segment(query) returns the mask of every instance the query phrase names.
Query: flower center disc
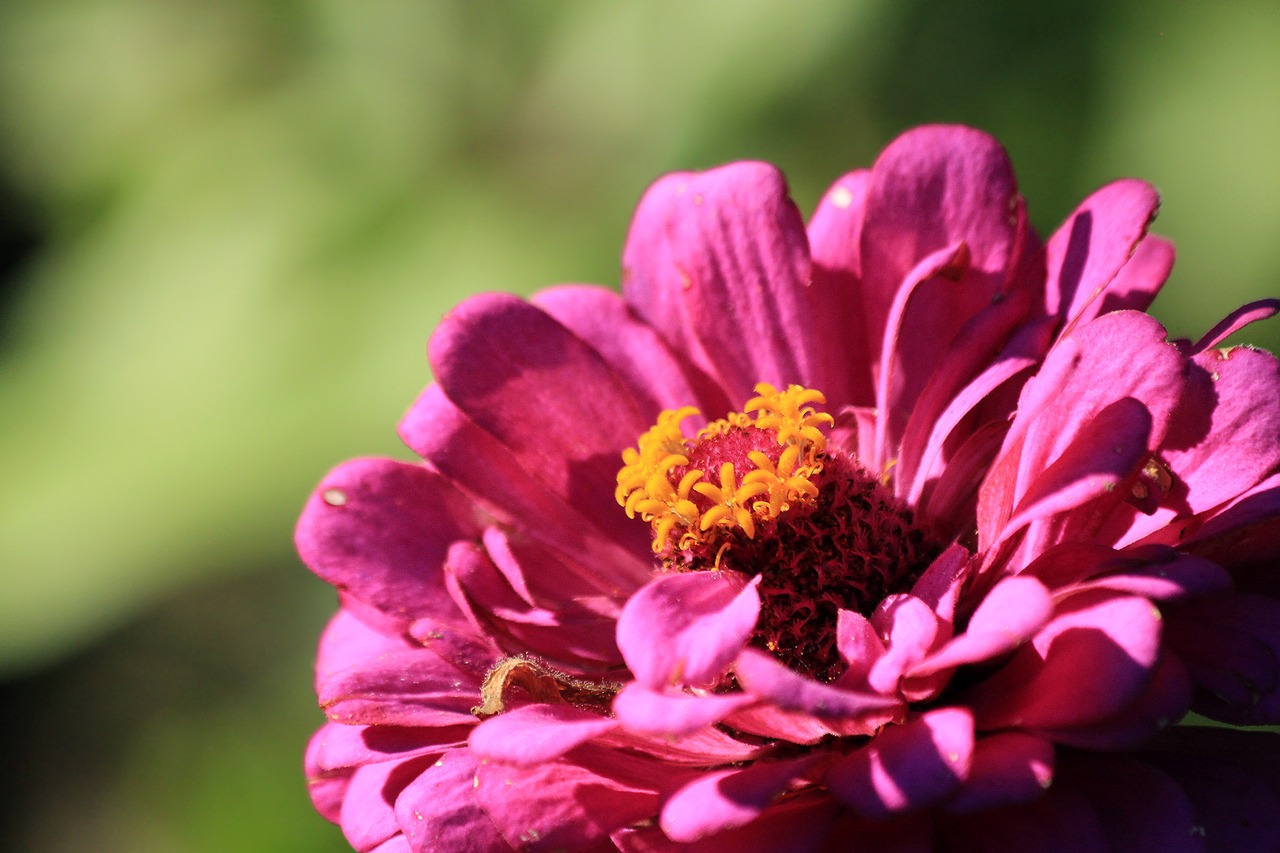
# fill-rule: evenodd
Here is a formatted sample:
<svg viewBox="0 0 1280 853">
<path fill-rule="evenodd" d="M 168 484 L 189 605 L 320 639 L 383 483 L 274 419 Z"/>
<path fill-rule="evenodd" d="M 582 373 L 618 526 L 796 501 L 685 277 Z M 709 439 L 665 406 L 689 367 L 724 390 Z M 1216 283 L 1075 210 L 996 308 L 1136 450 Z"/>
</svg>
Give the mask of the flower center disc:
<svg viewBox="0 0 1280 853">
<path fill-rule="evenodd" d="M 761 614 L 752 642 L 795 670 L 831 682 L 845 669 L 835 644 L 839 610 L 867 613 L 886 595 L 908 589 L 942 548 L 915 519 L 913 512 L 844 451 L 829 447 L 820 427 L 831 424 L 832 418 L 811 405 L 825 403 L 822 393 L 793 385 L 782 391 L 762 382 L 743 410 L 707 425 L 692 438 L 685 438 L 680 424 L 698 411 L 691 407 L 665 411 L 632 449 L 625 451 L 616 496 L 632 518 L 639 514 L 654 530 L 653 549 L 669 571 L 729 570 L 760 577 Z"/>
</svg>

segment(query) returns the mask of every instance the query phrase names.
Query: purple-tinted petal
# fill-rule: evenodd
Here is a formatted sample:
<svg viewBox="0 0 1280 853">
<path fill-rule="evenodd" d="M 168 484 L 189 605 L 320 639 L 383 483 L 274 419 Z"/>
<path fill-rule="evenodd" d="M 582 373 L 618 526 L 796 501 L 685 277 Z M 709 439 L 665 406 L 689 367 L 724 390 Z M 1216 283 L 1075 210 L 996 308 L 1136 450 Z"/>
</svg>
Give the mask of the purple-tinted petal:
<svg viewBox="0 0 1280 853">
<path fill-rule="evenodd" d="M 641 732 L 666 735 L 676 737 L 692 734 L 722 720 L 734 712 L 757 702 L 755 697 L 742 693 L 699 695 L 670 692 L 657 692 L 638 682 L 633 682 L 625 687 L 613 700 L 613 710 L 619 720 L 630 729 Z"/>
<path fill-rule="evenodd" d="M 630 598 L 618 620 L 617 641 L 629 668 L 639 682 L 655 690 L 677 685 L 705 686 L 714 684 L 741 650 L 755 628 L 761 604 L 756 591 L 760 577 L 744 584 L 740 576 L 722 572 L 699 572 L 664 576 L 653 581 Z"/>
<path fill-rule="evenodd" d="M 614 719 L 569 705 L 533 704 L 509 710 L 481 723 L 469 737 L 470 750 L 479 757 L 519 766 L 530 766 L 557 758 L 579 745 L 613 730 L 619 724 Z"/>
<path fill-rule="evenodd" d="M 296 540 L 301 559 L 321 578 L 382 614 L 390 627 L 428 614 L 445 620 L 462 618 L 445 593 L 441 569 L 449 546 L 455 540 L 475 536 L 478 532 L 471 503 L 455 491 L 440 475 L 421 466 L 381 459 L 359 459 L 343 464 L 328 474 L 313 493 L 297 525 Z"/>
<path fill-rule="evenodd" d="M 1094 317 L 1101 306 L 1099 298 L 1130 259 L 1159 208 L 1159 196 L 1153 187 L 1141 181 L 1126 179 L 1110 184 L 1096 191 L 1083 202 L 1046 244 L 1046 308 L 1064 321 L 1084 322 Z"/>
<path fill-rule="evenodd" d="M 1053 601 L 1047 589 L 1032 577 L 1013 576 L 1000 581 L 984 598 L 971 618 L 965 631 L 910 670 L 909 677 L 929 675 L 951 667 L 992 659 L 1012 651 L 1030 638 L 1048 622 L 1053 612 Z"/>
<path fill-rule="evenodd" d="M 626 829 L 614 834 L 613 841 L 623 853 L 813 853 L 826 849 L 824 842 L 833 837 L 841 837 L 831 830 L 839 808 L 829 797 L 799 795 L 767 808 L 756 818 L 742 827 L 726 830 L 687 844 L 672 841 L 659 828 L 644 826 Z M 885 853 L 899 853 L 883 847 L 875 847 Z"/>
<path fill-rule="evenodd" d="M 400 793 L 395 802 L 396 817 L 413 853 L 433 853 L 446 850 L 473 853 L 506 853 L 513 849 L 503 839 L 476 800 L 476 793 L 473 784 L 478 763 L 468 749 L 451 750 L 426 766 Z"/>
<path fill-rule="evenodd" d="M 652 411 L 643 411 L 627 386 L 597 352 L 540 309 L 512 295 L 486 294 L 470 298 L 447 314 L 432 336 L 428 351 L 433 371 L 446 396 L 480 427 L 499 439 L 515 456 L 521 467 L 574 506 L 597 506 L 613 493 L 620 452 L 650 426 Z"/>
<path fill-rule="evenodd" d="M 837 648 L 842 659 L 847 666 L 846 670 L 839 679 L 839 683 L 853 685 L 864 683 L 873 665 L 885 653 L 885 646 L 875 628 L 867 618 L 856 612 L 840 609 L 837 615 Z"/>
<path fill-rule="evenodd" d="M 817 387 L 823 390 L 832 410 L 848 405 L 869 406 L 874 404 L 871 367 L 873 355 L 878 355 L 880 340 L 864 334 L 860 261 L 860 235 L 870 174 L 869 170 L 857 170 L 838 179 L 822 198 L 807 228 L 813 265 L 813 280 L 808 290 L 812 307 L 812 347 L 824 357 L 818 359 Z"/>
<path fill-rule="evenodd" d="M 1202 853 L 1210 848 L 1200 830 L 1195 810 L 1181 787 L 1159 769 L 1146 763 L 1122 756 L 1087 755 L 1075 760 L 1065 759 L 1061 773 L 1065 784 L 1075 787 L 1089 797 L 1112 850 L 1136 853 Z"/>
<path fill-rule="evenodd" d="M 759 698 L 768 700 L 780 708 L 808 713 L 820 718 L 837 718 L 882 717 L 900 706 L 900 699 L 872 693 L 859 692 L 821 683 L 791 670 L 770 656 L 749 648 L 744 650 L 735 663 L 734 671 L 745 692 Z"/>
<path fill-rule="evenodd" d="M 973 755 L 974 741 L 973 717 L 966 709 L 946 708 L 929 712 L 905 725 L 889 727 L 864 747 L 831 763 L 824 781 L 837 799 L 866 816 L 884 818 L 905 811 L 927 807 L 943 799 L 956 790 L 968 775 Z"/>
<path fill-rule="evenodd" d="M 1054 783 L 1043 796 L 1024 804 L 954 816 L 941 823 L 938 834 L 946 839 L 947 849 L 972 853 L 1094 853 L 1113 853 L 1096 813 L 1089 799 L 1075 787 Z"/>
<path fill-rule="evenodd" d="M 996 807 L 1029 802 L 1043 795 L 1052 783 L 1055 769 L 1055 751 L 1051 742 L 1035 736 L 1018 732 L 1006 732 L 979 739 L 975 745 L 969 774 L 955 794 L 946 804 L 946 810 L 955 813 L 979 812 Z"/>
<path fill-rule="evenodd" d="M 704 774 L 675 792 L 664 804 L 660 818 L 660 826 L 670 839 L 679 842 L 692 842 L 710 834 L 744 825 L 758 817 L 774 798 L 787 790 L 814 764 L 818 756 L 813 755 L 790 761 L 758 762 L 743 769 L 733 769 Z"/>
<path fill-rule="evenodd" d="M 792 330 L 809 328 L 809 307 L 804 289 L 810 278 L 807 240 L 801 217 L 790 199 L 782 174 L 767 164 L 743 162 L 700 173 L 668 177 L 650 189 L 637 212 L 624 254 L 624 294 L 629 304 L 679 351 L 687 352 L 699 367 L 719 381 L 736 404 L 748 398 L 757 382 L 813 384 L 815 351 L 790 345 Z"/>
<path fill-rule="evenodd" d="M 1169 774 L 1188 796 L 1196 811 L 1197 820 L 1194 830 L 1212 853 L 1234 853 L 1238 851 L 1280 850 L 1280 733 L 1230 730 L 1221 728 L 1179 726 L 1169 731 L 1145 758 Z"/>
<path fill-rule="evenodd" d="M 1053 620 L 992 677 L 969 691 L 967 704 L 973 708 L 979 727 L 985 730 L 1010 727 L 1031 728 L 1067 728 L 1087 725 L 1114 715 L 1140 696 L 1149 682 L 1160 652 L 1161 615 L 1154 605 L 1142 598 L 1093 592 L 1074 596 L 1060 607 Z"/>
<path fill-rule="evenodd" d="M 1280 722 L 1280 601 L 1262 595 L 1237 593 L 1215 596 L 1179 609 L 1170 622 L 1170 643 L 1187 663 L 1199 692 L 1194 707 L 1199 712 L 1220 720 L 1240 725 L 1274 724 Z"/>
</svg>

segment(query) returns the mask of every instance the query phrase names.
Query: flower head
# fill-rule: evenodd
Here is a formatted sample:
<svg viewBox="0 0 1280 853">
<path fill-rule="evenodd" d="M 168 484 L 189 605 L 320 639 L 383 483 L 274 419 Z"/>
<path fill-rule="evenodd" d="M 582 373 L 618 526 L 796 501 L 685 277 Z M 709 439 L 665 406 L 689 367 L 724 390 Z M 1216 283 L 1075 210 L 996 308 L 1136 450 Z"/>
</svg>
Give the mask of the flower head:
<svg viewBox="0 0 1280 853">
<path fill-rule="evenodd" d="M 298 547 L 308 567 L 339 590 L 342 605 L 319 646 L 316 690 L 328 717 L 306 759 L 316 806 L 360 850 L 582 850 L 1071 849 L 1249 850 L 1280 845 L 1277 735 L 1176 725 L 1189 710 L 1231 724 L 1280 723 L 1280 365 L 1268 352 L 1218 346 L 1229 333 L 1280 308 L 1273 300 L 1242 307 L 1195 343 L 1173 340 L 1144 312 L 1171 270 L 1172 246 L 1147 231 L 1159 201 L 1149 185 L 1126 179 L 1098 190 L 1044 243 L 1030 226 L 1005 153 L 991 137 L 965 127 L 919 127 L 894 141 L 872 167 L 837 180 L 806 227 L 775 168 L 753 162 L 662 178 L 643 196 L 624 250 L 623 292 L 566 285 L 525 300 L 494 294 L 472 297 L 444 318 L 428 349 L 435 377 L 399 430 L 422 464 L 356 459 L 322 480 L 298 525 Z"/>
</svg>

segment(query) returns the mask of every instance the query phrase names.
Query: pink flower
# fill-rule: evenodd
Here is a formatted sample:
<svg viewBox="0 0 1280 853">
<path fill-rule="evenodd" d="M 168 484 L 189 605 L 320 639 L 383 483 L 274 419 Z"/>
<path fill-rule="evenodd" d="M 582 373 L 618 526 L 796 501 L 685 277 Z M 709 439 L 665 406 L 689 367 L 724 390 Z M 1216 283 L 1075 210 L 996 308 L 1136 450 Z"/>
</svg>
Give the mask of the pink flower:
<svg viewBox="0 0 1280 853">
<path fill-rule="evenodd" d="M 1280 364 L 1268 352 L 1217 346 L 1228 333 L 1278 310 L 1274 300 L 1241 308 L 1197 342 L 1174 341 L 1144 312 L 1173 265 L 1172 245 L 1146 232 L 1159 200 L 1148 184 L 1124 179 L 1093 193 L 1044 244 L 1030 226 L 1005 153 L 991 137 L 964 127 L 922 127 L 895 140 L 871 168 L 839 179 L 805 228 L 777 170 L 756 162 L 661 178 L 643 197 L 625 247 L 623 295 L 588 286 L 555 287 L 532 298 L 479 295 L 445 316 L 428 349 L 435 378 L 399 429 L 423 464 L 364 458 L 338 467 L 319 484 L 298 525 L 298 549 L 311 570 L 338 589 L 342 606 L 320 642 L 316 688 L 327 717 L 306 758 L 314 802 L 358 850 L 383 851 L 1253 850 L 1280 846 L 1280 753 L 1274 733 L 1174 726 L 1189 710 L 1231 724 L 1280 723 Z"/>
</svg>

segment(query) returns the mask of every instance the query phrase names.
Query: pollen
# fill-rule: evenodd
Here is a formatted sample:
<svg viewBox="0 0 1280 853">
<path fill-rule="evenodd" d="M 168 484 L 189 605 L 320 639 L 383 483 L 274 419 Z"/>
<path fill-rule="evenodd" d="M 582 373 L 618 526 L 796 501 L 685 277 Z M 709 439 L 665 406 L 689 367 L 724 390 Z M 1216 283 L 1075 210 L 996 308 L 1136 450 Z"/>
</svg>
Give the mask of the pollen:
<svg viewBox="0 0 1280 853">
<path fill-rule="evenodd" d="M 710 423 L 688 438 L 683 423 L 699 413 L 694 406 L 662 411 L 654 425 L 622 454 L 624 465 L 617 475 L 616 499 L 631 518 L 639 517 L 652 525 L 654 553 L 708 547 L 737 532 L 751 540 L 759 527 L 793 508 L 811 503 L 819 493 L 814 481 L 823 469 L 827 439 L 821 428 L 832 424 L 832 416 L 815 408 L 826 403 L 821 392 L 793 384 L 782 390 L 762 381 L 742 410 Z"/>
</svg>

